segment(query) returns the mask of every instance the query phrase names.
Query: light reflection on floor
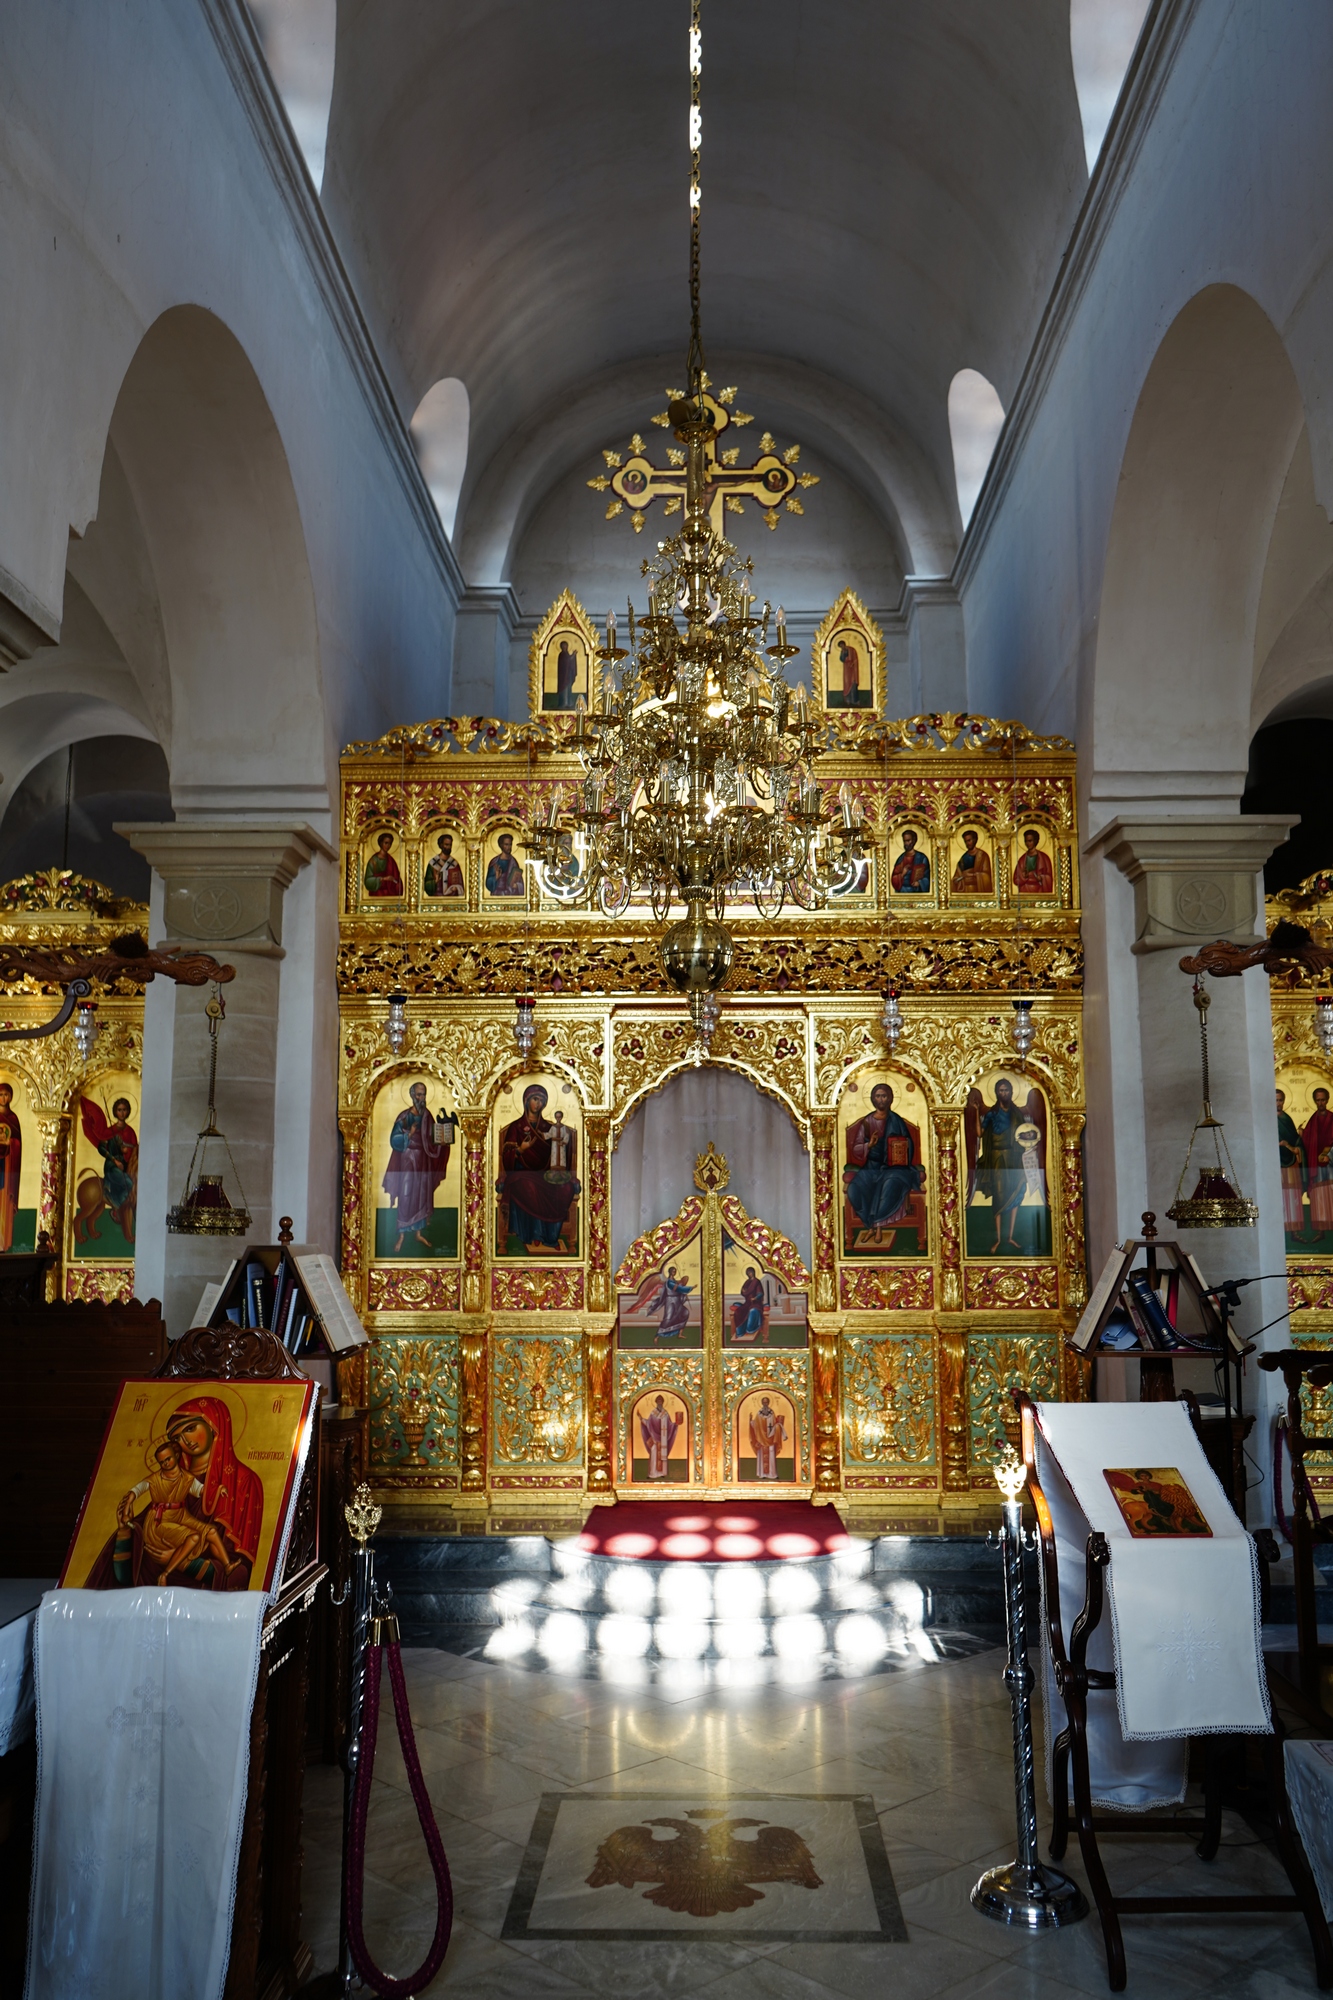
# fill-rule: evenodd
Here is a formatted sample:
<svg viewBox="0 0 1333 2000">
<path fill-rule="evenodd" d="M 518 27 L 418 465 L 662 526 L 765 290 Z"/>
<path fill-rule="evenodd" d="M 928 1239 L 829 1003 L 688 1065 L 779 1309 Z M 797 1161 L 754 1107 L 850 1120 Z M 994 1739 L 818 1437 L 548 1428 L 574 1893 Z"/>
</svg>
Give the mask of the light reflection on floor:
<svg viewBox="0 0 1333 2000">
<path fill-rule="evenodd" d="M 499 1623 L 479 1651 L 488 1661 L 602 1680 L 627 1691 L 653 1686 L 680 1694 L 710 1689 L 791 1688 L 833 1678 L 849 1679 L 977 1653 L 994 1640 L 929 1624 L 926 1592 L 912 1579 L 874 1574 L 870 1547 L 862 1542 L 831 1555 L 762 1562 L 657 1561 L 590 1555 L 572 1539 L 554 1545 L 552 1577 L 519 1576 L 495 1585 L 490 1598 Z"/>
</svg>

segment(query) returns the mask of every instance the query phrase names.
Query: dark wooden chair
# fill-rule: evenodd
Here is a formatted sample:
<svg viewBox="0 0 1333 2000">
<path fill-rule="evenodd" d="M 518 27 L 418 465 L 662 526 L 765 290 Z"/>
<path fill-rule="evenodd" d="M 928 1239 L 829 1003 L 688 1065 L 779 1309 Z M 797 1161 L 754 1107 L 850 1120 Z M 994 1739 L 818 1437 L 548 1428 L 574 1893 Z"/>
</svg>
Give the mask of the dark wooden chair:
<svg viewBox="0 0 1333 2000">
<path fill-rule="evenodd" d="M 1201 1817 L 1093 1811 L 1087 1733 L 1089 1698 L 1114 1697 L 1116 1673 L 1087 1665 L 1087 1647 L 1105 1612 L 1105 1573 L 1112 1556 L 1105 1536 L 1091 1532 L 1085 1553 L 1085 1601 L 1066 1642 L 1061 1623 L 1059 1570 L 1054 1523 L 1036 1470 L 1035 1407 L 1027 1394 L 1019 1394 L 1024 1460 L 1037 1521 L 1043 1577 L 1045 1627 L 1057 1688 L 1065 1704 L 1067 1723 L 1052 1744 L 1053 1827 L 1049 1853 L 1057 1861 L 1065 1854 L 1072 1823 L 1102 1928 L 1111 1991 L 1123 1991 L 1128 1977 L 1120 1919 L 1124 1916 L 1191 1915 L 1217 1916 L 1299 1912 L 1305 1918 L 1314 1954 L 1318 1988 L 1333 1989 L 1333 1943 L 1309 1866 L 1292 1821 L 1286 1792 L 1280 1728 L 1263 1740 L 1279 1854 L 1293 1889 L 1291 1895 L 1117 1896 L 1112 1890 L 1100 1852 L 1101 1836 L 1195 1838 L 1198 1857 L 1209 1862 L 1217 1856 L 1221 1834 L 1220 1746 L 1228 1739 L 1210 1736 L 1201 1739 L 1204 1762 L 1204 1809 Z M 1277 1557 L 1276 1545 L 1265 1548 L 1256 1536 L 1265 1563 Z"/>
</svg>

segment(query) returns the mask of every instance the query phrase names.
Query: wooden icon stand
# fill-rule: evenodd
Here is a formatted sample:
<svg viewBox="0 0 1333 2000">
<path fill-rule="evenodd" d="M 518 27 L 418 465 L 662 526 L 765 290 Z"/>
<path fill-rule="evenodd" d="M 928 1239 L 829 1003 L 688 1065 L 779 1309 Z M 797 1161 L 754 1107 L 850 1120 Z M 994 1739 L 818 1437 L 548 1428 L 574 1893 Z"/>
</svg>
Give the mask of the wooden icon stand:
<svg viewBox="0 0 1333 2000">
<path fill-rule="evenodd" d="M 1285 1784 L 1280 1731 L 1264 1738 L 1278 1851 L 1292 1888 L 1290 1895 L 1117 1896 L 1112 1891 L 1100 1853 L 1099 1838 L 1105 1835 L 1194 1837 L 1200 1860 L 1213 1861 L 1220 1845 L 1222 1812 L 1218 1750 L 1221 1738 L 1205 1737 L 1204 1811 L 1201 1818 L 1120 1812 L 1095 1813 L 1092 1802 L 1087 1729 L 1089 1695 L 1115 1694 L 1116 1674 L 1087 1665 L 1087 1648 L 1105 1610 L 1105 1572 L 1112 1556 L 1105 1536 L 1094 1531 L 1087 1540 L 1085 1600 L 1066 1645 L 1060 1619 L 1060 1587 L 1054 1522 L 1036 1470 L 1036 1408 L 1026 1393 L 1019 1393 L 1023 1454 L 1039 1532 L 1045 1630 L 1057 1687 L 1069 1720 L 1052 1745 L 1053 1826 L 1049 1852 L 1056 1862 L 1064 1856 L 1071 1826 L 1069 1795 L 1072 1777 L 1074 1830 L 1103 1932 L 1110 1990 L 1123 1992 L 1128 1976 L 1120 1918 L 1124 1916 L 1218 1916 L 1300 1912 L 1309 1930 L 1319 1990 L 1333 1989 L 1333 1943 L 1310 1869 L 1292 1822 Z M 1255 1538 L 1265 1565 L 1276 1557 L 1276 1546 L 1270 1536 Z"/>
</svg>

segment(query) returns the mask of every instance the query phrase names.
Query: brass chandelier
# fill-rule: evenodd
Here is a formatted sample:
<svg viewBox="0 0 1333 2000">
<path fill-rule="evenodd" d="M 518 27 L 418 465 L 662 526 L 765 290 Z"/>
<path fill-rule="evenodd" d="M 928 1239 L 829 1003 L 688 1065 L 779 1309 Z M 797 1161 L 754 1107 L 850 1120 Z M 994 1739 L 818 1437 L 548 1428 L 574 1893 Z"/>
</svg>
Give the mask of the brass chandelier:
<svg viewBox="0 0 1333 2000">
<path fill-rule="evenodd" d="M 838 811 L 830 812 L 812 765 L 831 738 L 831 726 L 785 678 L 785 665 L 799 650 L 788 643 L 783 610 L 757 609 L 750 585 L 753 564 L 710 527 L 704 458 L 716 424 L 707 401 L 699 302 L 701 29 L 699 0 L 692 0 L 690 34 L 690 335 L 686 394 L 672 401 L 668 417 L 687 460 L 683 526 L 641 565 L 649 593 L 645 615 L 629 607 L 627 646 L 618 645 L 615 613 L 608 614 L 602 695 L 576 715 L 573 742 L 584 771 L 579 801 L 564 825 L 558 800 L 524 842 L 543 895 L 567 905 L 594 903 L 608 918 L 622 914 L 637 893 L 663 922 L 678 901 L 687 913 L 661 937 L 662 964 L 671 984 L 688 995 L 698 1042 L 705 1051 L 718 1015 L 715 996 L 733 962 L 734 940 L 724 921 L 729 900 L 751 900 L 759 916 L 774 919 L 789 899 L 804 910 L 820 908 L 856 880 L 862 855 L 860 809 L 844 794 Z"/>
</svg>

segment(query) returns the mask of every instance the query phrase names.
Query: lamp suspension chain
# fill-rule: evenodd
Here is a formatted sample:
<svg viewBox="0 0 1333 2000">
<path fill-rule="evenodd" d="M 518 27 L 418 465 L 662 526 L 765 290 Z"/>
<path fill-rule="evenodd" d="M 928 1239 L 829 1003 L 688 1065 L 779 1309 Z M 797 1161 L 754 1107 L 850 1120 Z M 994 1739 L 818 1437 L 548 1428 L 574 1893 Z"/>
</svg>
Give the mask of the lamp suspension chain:
<svg viewBox="0 0 1333 2000">
<path fill-rule="evenodd" d="M 702 133 L 701 128 L 701 69 L 702 65 L 701 0 L 691 0 L 689 39 L 690 98 L 689 121 L 690 187 L 690 278 L 691 326 L 687 365 L 688 392 L 702 411 L 704 362 L 700 323 L 700 238 Z"/>
</svg>

